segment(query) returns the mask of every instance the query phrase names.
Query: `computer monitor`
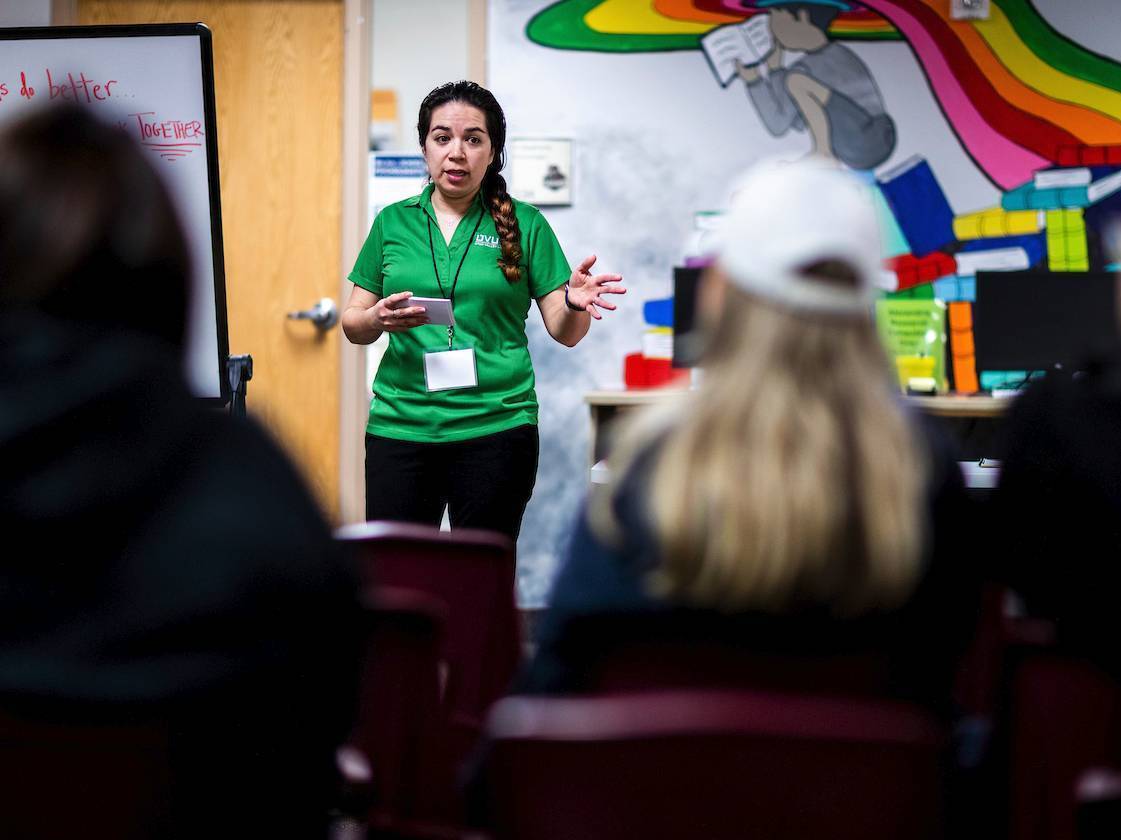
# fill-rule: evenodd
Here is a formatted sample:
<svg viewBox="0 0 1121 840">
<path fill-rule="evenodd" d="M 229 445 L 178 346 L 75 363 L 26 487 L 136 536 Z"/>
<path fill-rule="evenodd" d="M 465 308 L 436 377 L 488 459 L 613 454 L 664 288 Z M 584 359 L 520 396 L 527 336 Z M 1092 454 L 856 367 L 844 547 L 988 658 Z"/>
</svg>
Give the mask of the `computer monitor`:
<svg viewBox="0 0 1121 840">
<path fill-rule="evenodd" d="M 972 310 L 977 371 L 1076 371 L 1088 358 L 1117 341 L 1116 276 L 1102 272 L 1060 272 L 1025 271 L 1021 272 L 978 272 L 976 278 L 976 300 Z"/>
<path fill-rule="evenodd" d="M 699 336 L 695 328 L 696 298 L 700 280 L 704 269 L 699 267 L 678 267 L 674 269 L 673 294 L 673 327 L 672 368 L 688 368 L 697 365 L 700 360 L 700 343 Z"/>
</svg>

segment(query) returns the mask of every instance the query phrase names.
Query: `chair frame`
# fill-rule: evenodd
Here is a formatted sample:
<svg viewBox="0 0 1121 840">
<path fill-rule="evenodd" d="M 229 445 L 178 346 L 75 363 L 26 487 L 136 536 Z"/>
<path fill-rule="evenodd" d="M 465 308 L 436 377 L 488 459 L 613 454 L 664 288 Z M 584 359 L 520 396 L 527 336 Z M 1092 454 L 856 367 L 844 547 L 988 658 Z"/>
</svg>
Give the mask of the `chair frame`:
<svg viewBox="0 0 1121 840">
<path fill-rule="evenodd" d="M 495 705 L 487 725 L 491 743 L 489 781 L 496 837 L 538 840 L 577 836 L 585 840 L 620 840 L 639 835 L 651 840 L 684 836 L 732 839 L 751 835 L 750 825 L 766 810 L 758 837 L 779 838 L 804 837 L 808 826 L 841 826 L 828 836 L 857 837 L 866 825 L 885 823 L 891 836 L 940 838 L 945 817 L 944 780 L 947 734 L 941 722 L 923 708 L 895 701 L 742 690 L 672 690 L 601 696 L 563 697 L 509 697 Z M 888 802 L 875 802 L 868 768 L 874 754 L 890 769 L 898 798 L 887 817 L 869 816 L 868 808 L 884 809 Z M 753 801 L 757 784 L 795 784 L 784 801 Z M 773 768 L 772 778 L 733 776 L 729 768 Z M 549 776 L 585 767 L 585 777 L 565 783 Z M 802 763 L 816 755 L 830 755 L 828 767 Z M 671 757 L 688 754 L 683 771 Z M 688 774 L 704 766 L 707 778 Z M 899 767 L 918 770 L 916 781 Z M 843 770 L 849 761 L 855 774 Z"/>
</svg>

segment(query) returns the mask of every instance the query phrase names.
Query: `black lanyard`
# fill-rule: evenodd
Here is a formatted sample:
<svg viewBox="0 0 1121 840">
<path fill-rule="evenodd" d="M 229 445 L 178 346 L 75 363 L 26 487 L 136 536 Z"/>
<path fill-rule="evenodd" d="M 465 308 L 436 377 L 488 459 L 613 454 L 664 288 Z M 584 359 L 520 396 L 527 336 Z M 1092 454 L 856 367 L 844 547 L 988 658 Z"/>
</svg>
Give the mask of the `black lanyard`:
<svg viewBox="0 0 1121 840">
<path fill-rule="evenodd" d="M 454 292 L 459 276 L 467 255 L 478 231 L 485 212 L 485 207 L 480 213 L 451 283 L 450 293 L 445 292 L 437 268 L 434 251 L 434 247 L 431 228 L 431 217 L 426 213 L 426 218 L 430 251 L 435 278 L 442 295 L 448 298 L 454 311 Z M 452 331 L 449 327 L 449 340 L 451 336 Z"/>
<path fill-rule="evenodd" d="M 426 218 L 430 251 L 435 279 L 442 294 L 448 297 L 454 314 L 454 294 L 458 279 L 467 255 L 474 240 L 486 209 L 482 208 L 480 213 L 451 282 L 450 292 L 445 292 L 437 269 L 431 227 L 431 216 L 426 213 Z M 452 350 L 454 334 L 454 326 L 449 326 L 447 330 L 448 342 L 448 349 Z"/>
</svg>

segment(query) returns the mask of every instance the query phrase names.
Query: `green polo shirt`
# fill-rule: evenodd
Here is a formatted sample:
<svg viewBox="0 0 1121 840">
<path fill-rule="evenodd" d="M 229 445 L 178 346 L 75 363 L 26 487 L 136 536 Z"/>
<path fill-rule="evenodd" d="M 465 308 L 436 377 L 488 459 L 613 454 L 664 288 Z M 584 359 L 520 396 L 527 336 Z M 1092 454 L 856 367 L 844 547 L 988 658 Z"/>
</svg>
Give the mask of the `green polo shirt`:
<svg viewBox="0 0 1121 840">
<path fill-rule="evenodd" d="M 419 297 L 447 297 L 461 257 L 464 261 L 454 291 L 455 348 L 472 347 L 476 355 L 477 387 L 433 392 L 426 391 L 423 356 L 426 351 L 447 348 L 447 326 L 428 325 L 389 334 L 389 344 L 375 378 L 367 431 L 378 436 L 417 442 L 445 442 L 469 439 L 537 422 L 538 412 L 534 377 L 525 326 L 532 301 L 562 286 L 570 278 L 570 266 L 548 222 L 535 207 L 514 199 L 523 252 L 522 273 L 516 284 L 508 282 L 497 265 L 501 252 L 494 220 L 484 209 L 481 194 L 459 224 L 449 244 L 445 242 L 431 204 L 432 184 L 419 195 L 385 207 L 377 216 L 348 280 L 382 298 L 406 290 Z M 434 275 L 433 257 L 443 291 Z"/>
</svg>

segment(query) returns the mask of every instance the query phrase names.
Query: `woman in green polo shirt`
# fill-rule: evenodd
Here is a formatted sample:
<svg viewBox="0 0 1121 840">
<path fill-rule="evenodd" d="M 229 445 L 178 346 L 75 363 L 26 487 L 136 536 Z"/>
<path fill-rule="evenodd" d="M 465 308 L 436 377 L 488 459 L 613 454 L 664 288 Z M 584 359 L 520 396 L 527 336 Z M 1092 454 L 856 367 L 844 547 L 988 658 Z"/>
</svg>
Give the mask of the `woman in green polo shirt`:
<svg viewBox="0 0 1121 840">
<path fill-rule="evenodd" d="M 587 332 L 591 319 L 617 307 L 602 296 L 624 293 L 619 274 L 591 275 L 592 255 L 572 271 L 549 224 L 536 208 L 512 198 L 500 173 L 505 161 L 505 116 L 494 97 L 476 83 L 461 81 L 435 88 L 421 104 L 417 130 L 432 183 L 419 195 L 386 207 L 378 214 L 349 279 L 356 284 L 341 319 L 344 332 L 353 344 L 370 344 L 386 331 L 391 337 L 375 379 L 366 439 L 366 518 L 439 524 L 445 504 L 453 527 L 491 528 L 516 538 L 535 480 L 538 456 L 537 403 L 525 325 L 531 301 L 536 301 L 548 333 L 560 343 L 573 347 Z M 455 326 L 430 325 L 426 307 L 409 303 L 412 296 L 451 299 Z"/>
</svg>

